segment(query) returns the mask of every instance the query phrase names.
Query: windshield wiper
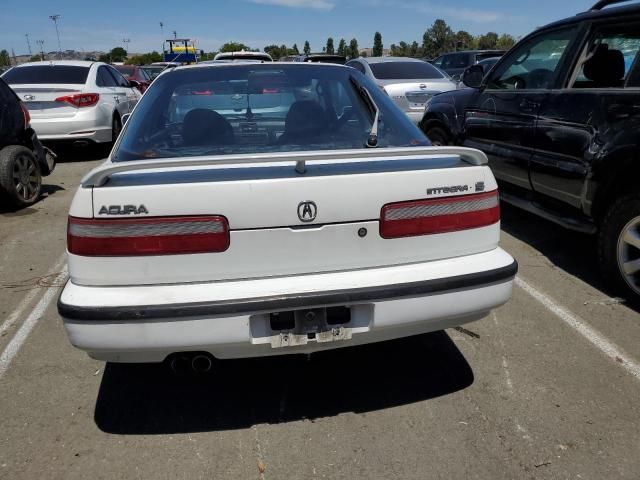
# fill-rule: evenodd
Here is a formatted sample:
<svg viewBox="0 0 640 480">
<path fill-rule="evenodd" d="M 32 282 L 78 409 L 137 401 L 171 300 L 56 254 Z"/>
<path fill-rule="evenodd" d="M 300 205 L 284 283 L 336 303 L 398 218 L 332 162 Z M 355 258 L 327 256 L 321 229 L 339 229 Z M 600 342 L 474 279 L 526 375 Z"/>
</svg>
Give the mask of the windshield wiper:
<svg viewBox="0 0 640 480">
<path fill-rule="evenodd" d="M 372 126 L 365 145 L 368 148 L 375 148 L 378 144 L 378 128 L 380 113 L 380 111 L 367 88 L 359 84 L 355 78 L 351 76 L 350 80 L 354 87 L 374 116 Z"/>
</svg>

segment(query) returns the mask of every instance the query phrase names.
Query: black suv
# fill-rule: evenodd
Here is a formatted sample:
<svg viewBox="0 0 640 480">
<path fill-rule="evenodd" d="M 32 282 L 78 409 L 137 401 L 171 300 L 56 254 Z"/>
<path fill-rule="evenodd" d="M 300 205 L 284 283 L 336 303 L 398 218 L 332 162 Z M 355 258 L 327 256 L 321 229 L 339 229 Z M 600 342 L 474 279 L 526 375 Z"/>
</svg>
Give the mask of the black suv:
<svg viewBox="0 0 640 480">
<path fill-rule="evenodd" d="M 462 73 L 469 67 L 475 65 L 484 60 L 503 56 L 506 51 L 500 50 L 471 50 L 457 52 L 447 53 L 430 62 L 431 63 L 455 79 L 459 79 Z"/>
<path fill-rule="evenodd" d="M 428 105 L 420 126 L 434 144 L 455 144 L 482 149 L 487 155 L 494 173 L 500 182 L 503 200 L 571 229 L 599 235 L 599 259 L 607 276 L 632 293 L 636 302 L 640 297 L 640 5 L 606 8 L 623 0 L 599 2 L 589 11 L 539 29 L 522 40 L 496 64 L 486 77 L 479 66 L 470 67 L 463 75 L 463 81 L 468 88 L 435 96 Z"/>
<path fill-rule="evenodd" d="M 0 77 L 0 195 L 16 206 L 21 207 L 31 205 L 37 201 L 41 193 L 41 177 L 50 174 L 55 167 L 55 156 L 43 147 L 29 123 L 30 119 L 29 112 L 9 86 Z"/>
</svg>

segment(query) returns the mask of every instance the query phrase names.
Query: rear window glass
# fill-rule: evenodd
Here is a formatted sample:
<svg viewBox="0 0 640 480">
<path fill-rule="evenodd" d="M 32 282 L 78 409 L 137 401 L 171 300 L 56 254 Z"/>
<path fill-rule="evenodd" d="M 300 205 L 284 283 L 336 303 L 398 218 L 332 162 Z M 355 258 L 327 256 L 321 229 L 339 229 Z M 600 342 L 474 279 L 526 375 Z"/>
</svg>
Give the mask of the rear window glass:
<svg viewBox="0 0 640 480">
<path fill-rule="evenodd" d="M 3 75 L 3 79 L 10 84 L 82 84 L 86 83 L 89 71 L 89 67 L 61 65 L 47 65 L 42 65 L 19 67 L 11 69 Z"/>
<path fill-rule="evenodd" d="M 390 79 L 436 79 L 443 78 L 442 73 L 431 64 L 424 62 L 382 62 L 380 63 L 370 63 L 369 65 L 375 77 L 382 80 Z"/>
<path fill-rule="evenodd" d="M 113 156 L 115 161 L 207 155 L 248 154 L 295 151 L 363 148 L 371 130 L 374 116 L 373 107 L 356 85 L 365 85 L 380 110 L 378 147 L 428 145 L 426 138 L 373 83 L 350 69 L 318 65 L 291 64 L 275 66 L 271 64 L 220 65 L 173 71 L 159 77 L 142 98 L 128 122 Z"/>
<path fill-rule="evenodd" d="M 129 77 L 134 74 L 135 70 L 134 67 L 122 66 L 116 66 L 115 68 L 124 76 L 128 78 Z"/>
</svg>

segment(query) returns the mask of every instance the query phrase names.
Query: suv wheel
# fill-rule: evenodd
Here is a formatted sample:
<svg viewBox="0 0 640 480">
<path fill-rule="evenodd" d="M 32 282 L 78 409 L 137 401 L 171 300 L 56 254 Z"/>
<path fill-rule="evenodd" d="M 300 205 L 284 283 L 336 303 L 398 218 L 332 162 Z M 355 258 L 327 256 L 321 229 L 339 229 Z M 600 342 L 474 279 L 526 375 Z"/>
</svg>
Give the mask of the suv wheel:
<svg viewBox="0 0 640 480">
<path fill-rule="evenodd" d="M 633 194 L 618 199 L 609 209 L 600 230 L 599 241 L 599 255 L 602 267 L 606 275 L 612 280 L 632 294 L 635 301 L 640 300 L 640 194 Z"/>
<path fill-rule="evenodd" d="M 433 146 L 446 146 L 450 145 L 450 141 L 449 136 L 443 128 L 437 127 L 433 127 L 427 130 L 426 135 L 430 140 Z"/>
<path fill-rule="evenodd" d="M 31 205 L 37 201 L 41 193 L 41 186 L 42 182 L 40 169 L 35 157 L 30 150 L 22 146 L 10 146 L 0 150 L 0 188 L 13 204 L 19 207 L 23 207 Z"/>
</svg>

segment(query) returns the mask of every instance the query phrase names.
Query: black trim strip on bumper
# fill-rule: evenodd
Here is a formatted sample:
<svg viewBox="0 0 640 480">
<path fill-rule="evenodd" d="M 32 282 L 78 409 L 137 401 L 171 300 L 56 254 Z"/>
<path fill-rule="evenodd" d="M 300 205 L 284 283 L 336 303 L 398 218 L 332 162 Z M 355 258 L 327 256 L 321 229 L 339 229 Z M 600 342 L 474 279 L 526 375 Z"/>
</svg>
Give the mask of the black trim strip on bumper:
<svg viewBox="0 0 640 480">
<path fill-rule="evenodd" d="M 178 304 L 116 307 L 89 307 L 68 305 L 58 299 L 58 311 L 61 316 L 70 320 L 93 321 L 123 321 L 204 316 L 235 315 L 250 314 L 269 311 L 273 312 L 308 308 L 326 305 L 341 305 L 375 301 L 380 301 L 442 293 L 449 291 L 479 287 L 508 280 L 517 274 L 518 265 L 515 260 L 511 265 L 487 271 L 439 279 L 428 280 L 417 282 L 340 290 L 336 291 L 302 293 L 243 299 Z"/>
</svg>

